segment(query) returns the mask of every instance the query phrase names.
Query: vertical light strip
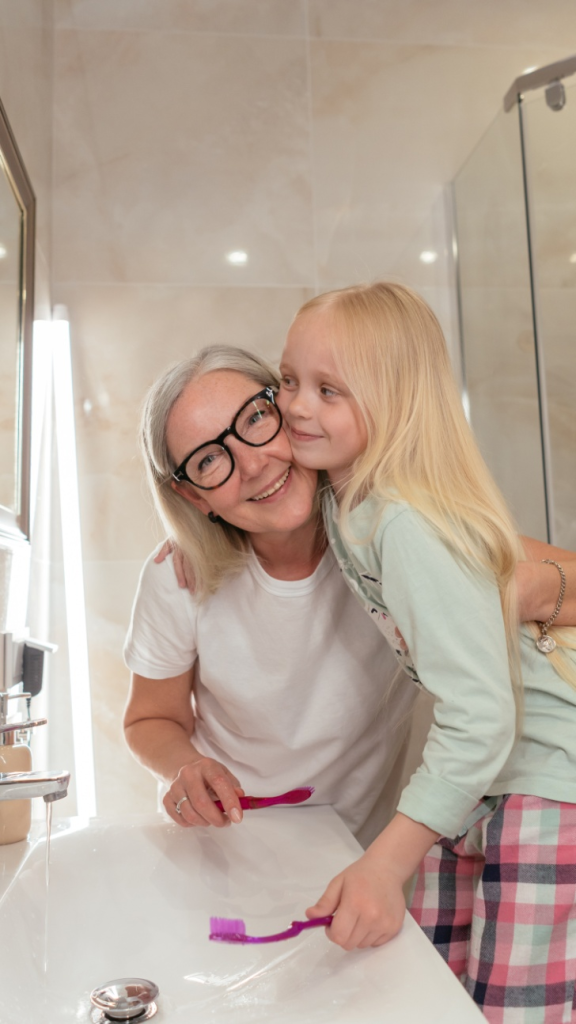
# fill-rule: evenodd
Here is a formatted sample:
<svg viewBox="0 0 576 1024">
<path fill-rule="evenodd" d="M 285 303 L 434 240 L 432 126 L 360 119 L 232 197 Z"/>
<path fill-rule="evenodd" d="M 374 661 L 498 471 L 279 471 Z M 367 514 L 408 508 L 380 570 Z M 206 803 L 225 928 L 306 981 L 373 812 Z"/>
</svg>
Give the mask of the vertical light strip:
<svg viewBox="0 0 576 1024">
<path fill-rule="evenodd" d="M 33 633 L 38 638 L 50 638 L 50 517 L 53 389 L 52 376 L 52 321 L 38 320 L 34 323 L 33 336 L 32 392 L 30 515 L 31 563 L 30 579 L 35 593 L 30 593 L 27 622 L 33 615 Z M 35 768 L 49 769 L 49 733 L 47 729 L 37 729 L 32 732 L 31 742 Z M 34 717 L 48 717 L 49 693 L 51 658 L 47 655 L 44 660 L 44 686 L 34 701 Z M 32 815 L 37 819 L 46 816 L 42 801 L 32 801 Z"/>
<path fill-rule="evenodd" d="M 67 630 L 77 803 L 78 816 L 96 816 L 96 802 L 89 669 L 83 576 L 73 393 L 69 324 L 66 319 L 55 318 L 51 324 L 56 437 L 57 446 Z M 62 316 L 63 307 L 56 307 L 55 317 Z"/>
<path fill-rule="evenodd" d="M 30 535 L 33 536 L 38 500 L 38 493 L 41 471 L 43 450 L 46 442 L 46 435 L 51 433 L 49 421 L 52 396 L 52 322 L 45 320 L 35 320 L 33 331 L 32 407 L 31 446 L 30 472 L 31 476 L 30 495 Z"/>
</svg>

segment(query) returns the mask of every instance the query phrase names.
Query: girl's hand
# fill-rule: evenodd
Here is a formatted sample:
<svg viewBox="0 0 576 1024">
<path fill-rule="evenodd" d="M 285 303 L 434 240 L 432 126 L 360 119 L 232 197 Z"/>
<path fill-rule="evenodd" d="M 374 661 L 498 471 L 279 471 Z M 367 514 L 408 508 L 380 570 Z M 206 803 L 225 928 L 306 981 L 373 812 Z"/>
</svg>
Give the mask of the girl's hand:
<svg viewBox="0 0 576 1024">
<path fill-rule="evenodd" d="M 184 589 L 188 589 L 191 593 L 195 593 L 195 576 L 192 567 L 179 548 L 172 539 L 168 538 L 163 544 L 161 548 L 154 558 L 155 563 L 159 564 L 165 560 L 171 552 L 173 555 L 173 565 L 175 574 L 180 588 Z"/>
<path fill-rule="evenodd" d="M 368 852 L 333 879 L 318 902 L 305 911 L 309 919 L 335 914 L 333 922 L 326 930 L 327 937 L 346 950 L 383 945 L 401 930 L 406 908 L 401 878 Z"/>
<path fill-rule="evenodd" d="M 204 826 L 227 827 L 232 822 L 238 823 L 242 821 L 243 813 L 238 799 L 245 793 L 238 780 L 223 764 L 207 757 L 202 757 L 196 761 L 183 766 L 172 783 L 163 800 L 166 811 L 175 822 L 183 827 Z M 214 799 L 219 799 L 223 805 L 225 813 L 221 812 L 214 803 Z M 180 800 L 180 812 L 176 812 L 176 806 Z"/>
</svg>

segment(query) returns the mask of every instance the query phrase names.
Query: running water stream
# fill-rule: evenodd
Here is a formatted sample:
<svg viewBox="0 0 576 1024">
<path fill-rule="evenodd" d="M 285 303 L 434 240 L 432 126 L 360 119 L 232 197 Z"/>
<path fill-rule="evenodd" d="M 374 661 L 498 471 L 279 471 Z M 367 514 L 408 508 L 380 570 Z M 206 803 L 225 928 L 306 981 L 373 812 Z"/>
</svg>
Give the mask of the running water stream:
<svg viewBox="0 0 576 1024">
<path fill-rule="evenodd" d="M 49 908 L 49 893 L 50 859 L 51 831 L 52 821 L 52 801 L 46 801 L 45 805 L 46 809 L 46 837 L 45 860 L 45 875 L 46 889 L 45 910 L 44 933 L 44 973 L 47 974 L 48 964 L 48 930 Z"/>
</svg>

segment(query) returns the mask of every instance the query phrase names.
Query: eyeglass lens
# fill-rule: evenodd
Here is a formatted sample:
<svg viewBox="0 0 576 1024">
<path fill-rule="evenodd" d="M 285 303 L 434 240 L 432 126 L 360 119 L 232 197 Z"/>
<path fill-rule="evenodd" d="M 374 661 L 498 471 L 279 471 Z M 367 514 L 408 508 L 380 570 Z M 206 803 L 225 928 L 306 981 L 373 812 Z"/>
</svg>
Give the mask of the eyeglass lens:
<svg viewBox="0 0 576 1024">
<path fill-rule="evenodd" d="M 279 412 L 273 403 L 264 398 L 258 398 L 241 410 L 234 424 L 234 433 L 244 442 L 255 447 L 263 445 L 272 439 L 278 431 L 280 420 Z M 231 472 L 232 466 L 231 457 L 224 446 L 213 443 L 208 443 L 196 451 L 186 463 L 186 474 L 192 482 L 204 488 L 216 487 L 227 479 Z"/>
</svg>

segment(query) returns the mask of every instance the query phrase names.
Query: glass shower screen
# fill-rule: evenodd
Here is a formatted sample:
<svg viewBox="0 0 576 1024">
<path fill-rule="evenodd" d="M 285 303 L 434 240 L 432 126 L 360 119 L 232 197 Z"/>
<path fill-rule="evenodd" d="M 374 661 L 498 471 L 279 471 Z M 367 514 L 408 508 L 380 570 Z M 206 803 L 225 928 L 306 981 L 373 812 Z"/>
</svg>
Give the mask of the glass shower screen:
<svg viewBox="0 0 576 1024">
<path fill-rule="evenodd" d="M 457 242 L 463 366 L 471 423 L 490 467 L 515 514 L 522 532 L 576 549 L 576 85 L 565 86 L 566 104 L 556 111 L 547 104 L 544 89 L 529 94 L 508 113 L 500 112 L 452 184 Z"/>
<path fill-rule="evenodd" d="M 531 243 L 535 317 L 540 359 L 540 367 L 546 434 L 545 438 L 552 535 L 555 543 L 563 547 L 576 548 L 576 85 L 565 83 L 565 106 L 560 110 L 554 111 L 546 103 L 542 92 L 526 97 L 522 104 L 524 143 Z"/>
</svg>

